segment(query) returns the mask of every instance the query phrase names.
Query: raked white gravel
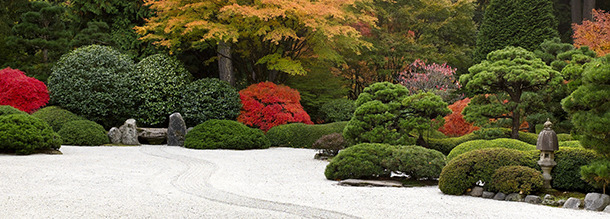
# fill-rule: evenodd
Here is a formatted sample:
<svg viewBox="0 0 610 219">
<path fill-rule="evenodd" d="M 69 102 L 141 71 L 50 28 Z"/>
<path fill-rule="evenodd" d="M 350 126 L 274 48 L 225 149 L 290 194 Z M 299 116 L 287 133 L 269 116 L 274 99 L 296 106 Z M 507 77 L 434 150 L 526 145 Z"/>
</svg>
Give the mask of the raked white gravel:
<svg viewBox="0 0 610 219">
<path fill-rule="evenodd" d="M 444 218 L 610 218 L 610 213 L 564 209 L 523 203 L 499 201 L 465 196 L 443 195 L 436 186 L 407 188 L 344 187 L 325 179 L 323 172 L 327 162 L 312 159 L 316 151 L 307 149 L 274 148 L 262 150 L 237 151 L 233 150 L 194 150 L 176 147 L 146 145 L 138 147 L 86 147 L 62 146 L 63 155 L 50 155 L 38 154 L 26 156 L 0 155 L 0 218 Z"/>
</svg>

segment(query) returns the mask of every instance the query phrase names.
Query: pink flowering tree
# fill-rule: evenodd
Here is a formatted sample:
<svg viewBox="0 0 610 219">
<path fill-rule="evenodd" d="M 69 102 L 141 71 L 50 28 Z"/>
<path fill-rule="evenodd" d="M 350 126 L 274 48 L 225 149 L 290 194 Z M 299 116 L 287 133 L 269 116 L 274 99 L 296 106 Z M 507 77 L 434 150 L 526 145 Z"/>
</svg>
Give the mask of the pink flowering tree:
<svg viewBox="0 0 610 219">
<path fill-rule="evenodd" d="M 442 97 L 446 102 L 454 102 L 450 100 L 457 100 L 455 95 L 453 95 L 454 91 L 460 88 L 459 82 L 455 79 L 456 68 L 453 68 L 445 63 L 441 64 L 431 63 L 433 64 L 427 64 L 422 60 L 418 59 L 409 65 L 407 69 L 399 74 L 397 81 L 404 86 L 413 94 L 420 92 L 432 92 Z"/>
</svg>

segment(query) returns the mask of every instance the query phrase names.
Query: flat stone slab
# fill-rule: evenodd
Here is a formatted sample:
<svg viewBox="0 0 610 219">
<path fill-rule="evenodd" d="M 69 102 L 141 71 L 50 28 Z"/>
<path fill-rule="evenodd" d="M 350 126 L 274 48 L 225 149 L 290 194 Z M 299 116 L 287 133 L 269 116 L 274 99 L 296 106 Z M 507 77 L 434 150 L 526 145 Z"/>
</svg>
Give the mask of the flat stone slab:
<svg viewBox="0 0 610 219">
<path fill-rule="evenodd" d="M 383 180 L 371 180 L 351 179 L 347 179 L 339 182 L 338 185 L 349 186 L 362 186 L 383 187 L 403 187 L 402 183 L 398 182 L 399 181 Z"/>
</svg>

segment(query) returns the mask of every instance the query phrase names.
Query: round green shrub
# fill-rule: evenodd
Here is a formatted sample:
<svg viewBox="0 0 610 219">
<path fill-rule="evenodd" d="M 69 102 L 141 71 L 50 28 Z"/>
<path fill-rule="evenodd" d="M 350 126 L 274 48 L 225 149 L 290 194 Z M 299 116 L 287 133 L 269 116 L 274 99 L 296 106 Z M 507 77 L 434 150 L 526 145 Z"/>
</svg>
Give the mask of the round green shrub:
<svg viewBox="0 0 610 219">
<path fill-rule="evenodd" d="M 356 108 L 355 101 L 347 99 L 335 99 L 323 104 L 320 110 L 324 114 L 324 118 L 326 122 L 330 122 L 349 121 L 353 115 Z"/>
<path fill-rule="evenodd" d="M 270 141 L 272 146 L 302 148 L 311 148 L 315 141 L 321 138 L 322 136 L 343 131 L 347 123 L 348 122 L 334 122 L 336 123 L 320 124 L 312 124 L 312 125 L 300 123 L 291 123 L 272 127 L 266 134 Z"/>
<path fill-rule="evenodd" d="M 140 102 L 137 112 L 138 122 L 146 126 L 158 127 L 162 126 L 166 127 L 168 122 L 168 116 L 173 113 L 179 111 L 178 105 L 181 100 L 182 93 L 187 85 L 192 79 L 191 75 L 176 58 L 161 54 L 157 54 L 146 57 L 137 64 L 136 71 L 140 79 L 139 80 L 140 85 L 137 88 Z"/>
<path fill-rule="evenodd" d="M 425 178 L 429 179 L 438 178 L 443 168 L 446 164 L 446 158 L 441 152 L 419 146 L 398 146 L 393 151 L 391 156 L 384 159 L 383 162 L 383 166 L 395 172 L 407 174 L 413 179 L 418 179 Z"/>
<path fill-rule="evenodd" d="M 61 137 L 65 145 L 92 146 L 97 146 L 109 143 L 109 139 L 107 135 L 107 131 L 100 125 L 92 121 L 86 120 L 77 120 L 65 123 L 58 133 Z"/>
<path fill-rule="evenodd" d="M 344 149 L 347 145 L 347 143 L 343 137 L 341 133 L 331 133 L 333 134 L 325 135 L 323 136 L 314 142 L 312 146 L 313 149 L 317 149 L 319 154 L 321 154 L 327 156 L 332 157 L 336 156 L 339 152 L 340 150 Z"/>
<path fill-rule="evenodd" d="M 580 166 L 588 165 L 593 161 L 600 159 L 602 156 L 592 150 L 581 148 L 577 148 L 561 147 L 555 154 L 555 160 L 558 164 L 551 170 L 552 182 L 552 188 L 559 190 L 568 191 L 591 192 L 596 189 L 581 179 L 580 170 Z"/>
<path fill-rule="evenodd" d="M 180 108 L 184 119 L 188 126 L 193 126 L 204 122 L 211 119 L 228 120 L 235 120 L 239 114 L 242 106 L 239 94 L 231 85 L 224 81 L 214 78 L 206 78 L 189 83 L 183 92 L 183 97 L 181 101 Z"/>
<path fill-rule="evenodd" d="M 382 159 L 390 157 L 395 147 L 387 144 L 369 143 L 363 143 L 361 144 L 355 145 L 340 151 L 338 155 L 326 166 L 325 173 L 326 178 L 330 180 L 347 179 L 367 179 L 383 177 L 389 177 L 391 172 L 382 166 Z"/>
<path fill-rule="evenodd" d="M 268 148 L 270 145 L 269 141 L 262 131 L 259 129 L 250 128 L 236 121 L 226 120 L 219 120 L 213 119 L 204 122 L 196 126 L 190 131 L 187 134 L 185 138 L 185 147 L 197 149 L 259 149 Z"/>
<path fill-rule="evenodd" d="M 539 171 L 528 167 L 522 166 L 505 166 L 497 169 L 492 177 L 492 182 L 491 186 L 493 191 L 501 192 L 507 194 L 514 193 L 518 193 L 527 195 L 537 191 L 542 188 L 543 184 L 543 180 L 542 173 Z"/>
<path fill-rule="evenodd" d="M 559 145 L 560 149 L 562 147 L 579 148 L 582 148 L 580 141 L 576 140 L 572 140 L 570 141 L 559 141 Z"/>
<path fill-rule="evenodd" d="M 4 115 L 17 114 L 28 114 L 15 108 L 9 105 L 0 105 L 0 116 Z"/>
<path fill-rule="evenodd" d="M 536 150 L 536 146 L 518 140 L 506 138 L 498 138 L 500 139 L 488 140 L 475 140 L 466 142 L 461 144 L 457 146 L 447 155 L 447 159 L 451 160 L 461 154 L 471 151 L 479 149 L 488 148 L 506 148 L 520 150 L 518 151 Z"/>
<path fill-rule="evenodd" d="M 6 152 L 20 154 L 29 154 L 33 153 L 37 150 L 44 149 L 59 149 L 62 142 L 60 136 L 54 132 L 52 128 L 42 120 L 26 114 L 12 114 L 0 116 L 0 152 Z"/>
<path fill-rule="evenodd" d="M 58 132 L 64 124 L 68 122 L 80 120 L 84 120 L 85 119 L 69 111 L 57 106 L 51 106 L 40 109 L 31 115 L 44 121 L 52 127 L 54 131 Z"/>
<path fill-rule="evenodd" d="M 463 154 L 450 161 L 442 170 L 439 180 L 439 188 L 444 194 L 460 195 L 480 181 L 484 184 L 484 187 L 489 188 L 489 185 L 492 180 L 492 176 L 498 168 L 503 166 L 520 165 L 534 167 L 537 165 L 534 160 L 530 161 L 531 157 L 517 150 L 504 148 L 487 148 L 485 149 L 475 150 Z"/>
<path fill-rule="evenodd" d="M 48 81 L 48 85 L 51 101 L 65 109 L 108 127 L 120 125 L 135 112 L 135 106 L 137 94 L 134 90 L 138 85 L 138 79 L 134 70 L 135 65 L 129 57 L 108 46 L 92 45 L 78 48 L 67 54 L 63 55 L 54 66 Z"/>
<path fill-rule="evenodd" d="M 510 138 L 511 129 L 506 128 L 485 128 L 473 132 L 459 137 L 447 138 L 431 138 L 427 139 L 428 144 L 428 148 L 434 149 L 448 155 L 455 147 L 465 142 L 480 139 L 484 139 L 491 140 L 499 138 Z M 519 135 L 519 140 L 529 144 L 535 145 L 537 141 L 537 135 L 532 133 L 520 132 Z"/>
</svg>

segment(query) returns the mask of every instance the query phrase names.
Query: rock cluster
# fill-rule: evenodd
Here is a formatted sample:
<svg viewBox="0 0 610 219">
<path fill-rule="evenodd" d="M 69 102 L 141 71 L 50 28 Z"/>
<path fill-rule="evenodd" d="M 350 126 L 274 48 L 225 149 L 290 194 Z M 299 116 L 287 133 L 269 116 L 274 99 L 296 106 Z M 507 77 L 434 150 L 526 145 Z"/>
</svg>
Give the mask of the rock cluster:
<svg viewBox="0 0 610 219">
<path fill-rule="evenodd" d="M 169 125 L 167 129 L 163 128 L 138 128 L 135 119 L 127 119 L 124 124 L 118 128 L 112 127 L 108 133 L 108 136 L 112 144 L 133 145 L 141 145 L 137 137 L 141 137 L 146 140 L 158 140 L 159 143 L 166 139 L 168 146 L 184 146 L 184 142 L 187 131 L 186 125 L 180 113 L 174 113 L 169 116 Z"/>
<path fill-rule="evenodd" d="M 127 119 L 124 124 L 118 128 L 114 127 L 112 127 L 108 133 L 108 137 L 109 137 L 112 144 L 135 145 L 139 145 L 137 127 L 135 119 Z"/>
</svg>

